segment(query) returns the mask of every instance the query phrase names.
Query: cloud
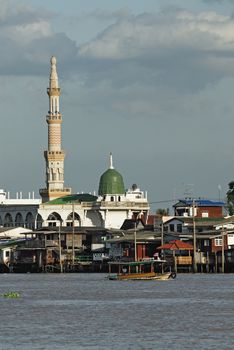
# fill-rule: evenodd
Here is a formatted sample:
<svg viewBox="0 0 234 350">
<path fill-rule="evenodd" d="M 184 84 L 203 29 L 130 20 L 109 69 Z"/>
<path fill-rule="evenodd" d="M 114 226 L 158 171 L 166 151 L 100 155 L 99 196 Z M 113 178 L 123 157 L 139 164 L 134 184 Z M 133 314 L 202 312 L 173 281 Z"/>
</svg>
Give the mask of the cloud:
<svg viewBox="0 0 234 350">
<path fill-rule="evenodd" d="M 130 16 L 131 16 L 131 12 L 129 8 L 128 7 L 124 7 L 114 11 L 110 11 L 98 8 L 91 12 L 90 12 L 84 17 L 82 18 L 92 17 L 101 21 L 117 20 L 121 20 Z"/>
<path fill-rule="evenodd" d="M 233 0 L 203 0 L 204 3 L 209 3 L 207 4 L 212 3 L 224 4 L 227 3 L 233 4 Z"/>
<path fill-rule="evenodd" d="M 212 50 L 234 50 L 234 22 L 232 18 L 227 16 L 219 15 L 214 12 L 208 12 L 197 14 L 184 11 L 175 11 L 177 12 L 163 13 L 153 15 L 149 14 L 145 14 L 120 21 L 109 27 L 100 35 L 94 40 L 89 43 L 82 45 L 79 51 L 80 55 L 88 58 L 111 59 L 124 59 L 148 56 L 149 54 L 153 56 L 161 55 L 164 50 L 186 49 L 195 50 L 201 50 L 205 52 Z"/>
<path fill-rule="evenodd" d="M 64 33 L 55 33 L 51 26 L 51 20 L 57 14 L 45 10 L 24 5 L 14 0 L 0 0 L 0 45 L 5 49 L 0 51 L 0 75 L 35 75 L 47 73 L 48 60 L 51 55 L 57 55 L 60 66 L 60 74 L 65 77 L 76 79 L 88 87 L 104 82 L 109 82 L 114 86 L 119 88 L 141 84 L 148 86 L 158 86 L 177 89 L 183 91 L 187 90 L 195 91 L 234 73 L 234 21 L 232 17 L 210 12 L 193 13 L 172 8 L 154 14 L 150 13 L 145 13 L 135 16 L 131 14 L 128 8 L 124 8 L 111 12 L 98 9 L 89 14 L 101 20 L 114 19 L 114 24 L 108 26 L 92 40 L 79 46 Z"/>
<path fill-rule="evenodd" d="M 0 46 L 3 48 L 0 52 L 0 75 L 15 75 L 41 74 L 45 69 L 45 65 L 48 65 L 48 59 L 53 54 L 59 54 L 61 62 L 65 61 L 69 62 L 77 51 L 75 42 L 71 40 L 64 34 L 54 33 L 50 23 L 52 17 L 57 15 L 42 9 L 35 9 L 13 0 L 0 0 Z"/>
<path fill-rule="evenodd" d="M 172 10 L 168 12 L 163 11 L 156 14 L 145 13 L 137 16 L 130 16 L 111 25 L 90 42 L 80 46 L 78 53 L 78 58 L 94 69 L 93 74 L 98 67 L 104 78 L 106 69 L 110 80 L 112 68 L 114 73 L 113 80 L 118 76 L 114 72 L 121 70 L 126 71 L 125 82 L 133 83 L 137 80 L 142 81 L 147 73 L 149 82 L 153 79 L 155 83 L 169 86 L 174 85 L 179 88 L 199 89 L 207 84 L 218 80 L 234 72 L 234 21 L 232 17 L 218 14 L 214 12 L 207 12 L 195 13 L 179 10 Z M 132 74 L 132 65 L 137 69 L 134 78 Z"/>
</svg>

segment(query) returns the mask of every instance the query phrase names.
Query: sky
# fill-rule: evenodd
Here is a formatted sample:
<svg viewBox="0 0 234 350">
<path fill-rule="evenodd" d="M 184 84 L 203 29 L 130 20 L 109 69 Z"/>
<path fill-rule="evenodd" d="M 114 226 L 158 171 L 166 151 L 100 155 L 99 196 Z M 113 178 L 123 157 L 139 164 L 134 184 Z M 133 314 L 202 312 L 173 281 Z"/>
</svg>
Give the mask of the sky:
<svg viewBox="0 0 234 350">
<path fill-rule="evenodd" d="M 234 177 L 234 1 L 228 0 L 97 0 L 0 0 L 0 159 L 0 187 L 10 192 L 13 198 L 16 191 L 22 191 L 24 196 L 33 190 L 38 198 L 39 188 L 45 188 L 45 161 L 42 152 L 47 149 L 47 131 L 46 116 L 48 109 L 48 98 L 46 91 L 49 80 L 51 55 L 57 56 L 57 68 L 61 90 L 60 107 L 63 116 L 62 135 L 62 145 L 67 153 L 65 161 L 65 186 L 72 187 L 73 193 L 97 191 L 100 177 L 109 165 L 109 152 L 113 153 L 114 166 L 123 176 L 126 189 L 135 183 L 143 190 L 147 191 L 152 210 L 170 207 L 176 199 L 190 196 L 214 199 L 224 199 L 229 183 Z"/>
</svg>

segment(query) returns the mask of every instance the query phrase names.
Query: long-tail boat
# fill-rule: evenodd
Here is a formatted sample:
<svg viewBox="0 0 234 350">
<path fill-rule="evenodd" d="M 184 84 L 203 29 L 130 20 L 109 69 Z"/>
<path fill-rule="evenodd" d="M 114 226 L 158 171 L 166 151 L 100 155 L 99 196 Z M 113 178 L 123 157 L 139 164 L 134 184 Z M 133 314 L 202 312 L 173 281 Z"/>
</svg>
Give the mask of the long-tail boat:
<svg viewBox="0 0 234 350">
<path fill-rule="evenodd" d="M 163 264 L 167 261 L 163 260 L 148 260 L 144 261 L 132 261 L 128 262 L 124 261 L 113 261 L 109 262 L 109 272 L 108 279 L 111 280 L 163 280 L 174 279 L 177 275 L 173 272 L 162 272 L 162 268 Z M 157 272 L 157 266 L 161 271 L 161 272 Z"/>
</svg>

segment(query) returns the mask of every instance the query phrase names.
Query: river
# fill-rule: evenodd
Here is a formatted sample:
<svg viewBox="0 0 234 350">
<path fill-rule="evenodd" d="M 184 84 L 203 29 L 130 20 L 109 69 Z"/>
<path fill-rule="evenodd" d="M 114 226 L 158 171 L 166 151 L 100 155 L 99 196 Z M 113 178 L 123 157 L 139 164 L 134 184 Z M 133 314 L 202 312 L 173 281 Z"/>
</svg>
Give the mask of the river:
<svg viewBox="0 0 234 350">
<path fill-rule="evenodd" d="M 105 274 L 89 274 L 76 273 L 72 274 L 0 274 L 0 303 L 1 307 L 0 328 L 0 350 L 62 350 L 92 350 L 96 349 L 111 350 L 122 349 L 126 350 L 167 349 L 213 349 L 226 350 L 234 348 L 234 274 L 179 274 L 175 280 L 161 281 L 110 281 L 105 278 Z M 20 293 L 20 297 L 16 299 L 4 298 L 3 293 L 16 291 Z"/>
</svg>

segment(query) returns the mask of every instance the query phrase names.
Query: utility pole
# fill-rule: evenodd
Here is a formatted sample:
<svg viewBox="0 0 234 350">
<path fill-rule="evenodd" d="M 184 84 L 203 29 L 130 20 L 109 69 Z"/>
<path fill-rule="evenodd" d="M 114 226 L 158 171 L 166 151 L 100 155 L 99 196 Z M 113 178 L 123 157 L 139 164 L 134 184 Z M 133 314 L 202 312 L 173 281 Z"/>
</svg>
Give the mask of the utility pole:
<svg viewBox="0 0 234 350">
<path fill-rule="evenodd" d="M 164 243 L 164 230 L 163 219 L 163 215 L 161 218 L 161 247 Z"/>
<path fill-rule="evenodd" d="M 192 205 L 193 213 L 192 211 L 193 217 L 193 249 L 194 253 L 193 258 L 193 272 L 196 273 L 197 273 L 197 267 L 196 250 L 196 233 L 195 216 L 195 200 L 193 199 Z"/>
<path fill-rule="evenodd" d="M 74 202 L 72 205 L 72 267 L 74 270 L 74 254 L 75 256 L 74 251 L 74 234 L 75 226 L 74 211 Z"/>
<path fill-rule="evenodd" d="M 134 229 L 134 251 L 135 255 L 134 256 L 135 261 L 137 261 L 137 246 L 136 231 L 136 220 L 135 218 Z"/>
<path fill-rule="evenodd" d="M 161 218 L 161 246 L 163 246 L 164 242 L 164 228 L 163 219 L 163 215 Z M 164 267 L 162 262 L 162 274 L 164 271 Z M 161 252 L 161 260 L 162 258 L 163 249 Z"/>
<path fill-rule="evenodd" d="M 225 262 L 224 247 L 224 229 L 222 224 L 222 263 L 221 272 L 224 273 L 225 269 Z"/>
<path fill-rule="evenodd" d="M 61 258 L 62 260 L 61 247 L 61 222 L 59 222 L 59 257 L 60 271 L 62 274 L 63 270 L 62 262 Z"/>
</svg>

